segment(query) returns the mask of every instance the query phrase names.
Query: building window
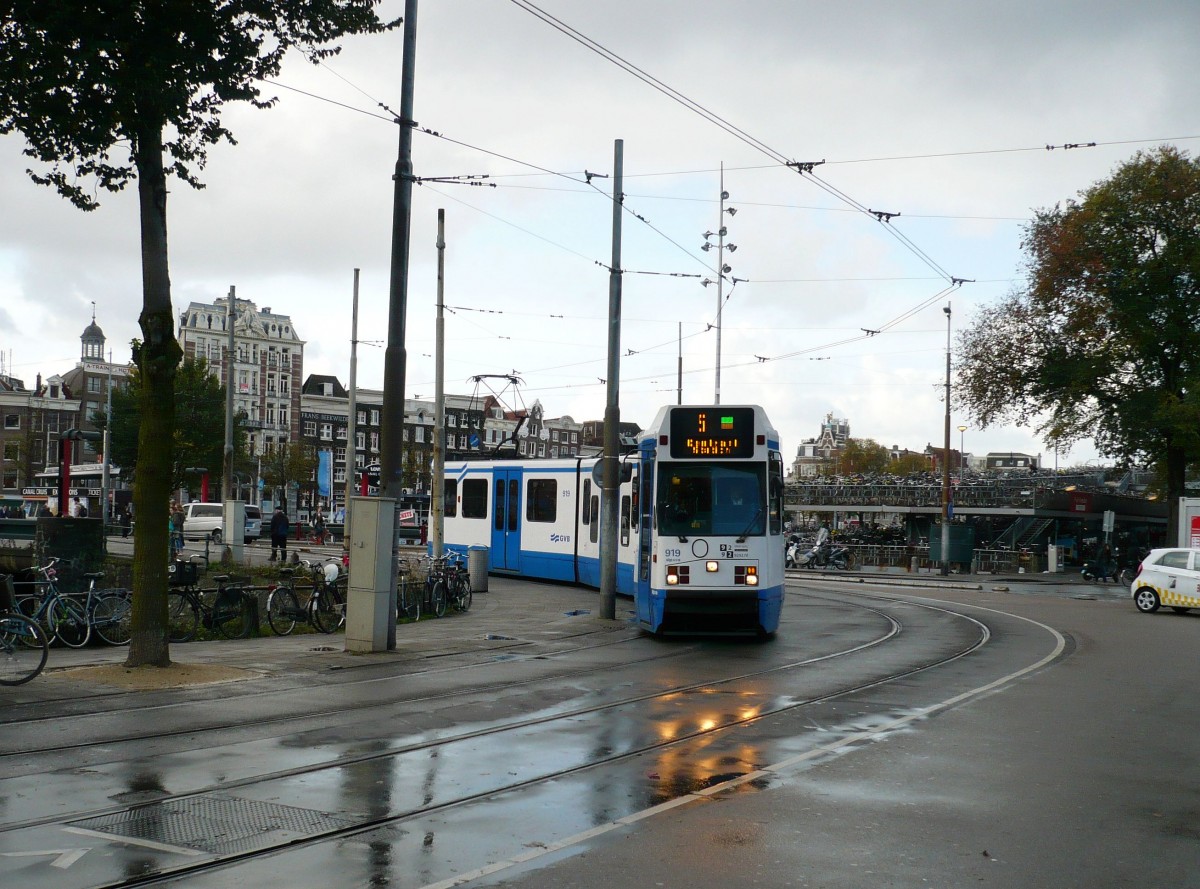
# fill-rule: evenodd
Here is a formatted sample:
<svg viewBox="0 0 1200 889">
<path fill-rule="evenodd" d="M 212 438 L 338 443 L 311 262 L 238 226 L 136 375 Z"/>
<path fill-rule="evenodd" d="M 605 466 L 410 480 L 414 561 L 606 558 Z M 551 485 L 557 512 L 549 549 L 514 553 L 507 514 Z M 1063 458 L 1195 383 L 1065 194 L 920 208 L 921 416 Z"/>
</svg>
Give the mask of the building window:
<svg viewBox="0 0 1200 889">
<path fill-rule="evenodd" d="M 356 412 L 356 425 L 366 425 L 367 412 L 364 410 L 360 410 Z"/>
<path fill-rule="evenodd" d="M 451 413 L 446 415 L 447 426 L 452 427 L 457 427 L 457 418 L 455 414 Z"/>
<path fill-rule="evenodd" d="M 418 443 L 424 443 L 425 440 L 424 435 L 424 427 L 420 426 L 414 427 L 414 441 Z"/>
<path fill-rule="evenodd" d="M 365 449 L 366 445 L 366 433 L 361 431 L 356 431 L 356 441 L 355 443 L 356 449 L 361 450 Z"/>
<path fill-rule="evenodd" d="M 279 379 L 279 393 L 285 395 L 290 393 L 290 378 L 285 375 L 281 375 Z"/>
<path fill-rule="evenodd" d="M 289 426 L 289 415 L 288 408 L 280 405 L 279 410 L 279 424 L 284 427 Z"/>
<path fill-rule="evenodd" d="M 373 452 L 379 452 L 379 432 L 370 432 L 370 450 Z"/>
<path fill-rule="evenodd" d="M 322 423 L 320 427 L 320 440 L 331 441 L 333 438 L 333 428 L 331 423 Z"/>
<path fill-rule="evenodd" d="M 346 470 L 342 467 L 334 468 L 334 482 L 340 484 L 344 484 L 346 480 Z"/>
<path fill-rule="evenodd" d="M 309 420 L 304 420 L 302 434 L 311 437 L 317 435 L 317 425 L 315 421 Z"/>
<path fill-rule="evenodd" d="M 374 410 L 374 408 L 371 412 L 371 425 L 379 425 L 380 419 L 380 414 L 379 410 Z"/>
<path fill-rule="evenodd" d="M 88 379 L 87 386 L 88 392 L 95 393 L 100 393 L 102 390 L 102 382 L 100 377 L 96 376 L 90 376 Z"/>
<path fill-rule="evenodd" d="M 344 463 L 346 459 L 346 447 L 336 447 L 334 450 L 334 461 L 338 463 Z"/>
<path fill-rule="evenodd" d="M 13 430 L 20 429 L 20 415 L 16 413 L 4 414 L 4 428 L 8 430 Z"/>
<path fill-rule="evenodd" d="M 3 456 L 4 461 L 9 462 L 19 462 L 20 454 L 19 442 L 13 441 L 7 441 L 4 443 Z"/>
</svg>

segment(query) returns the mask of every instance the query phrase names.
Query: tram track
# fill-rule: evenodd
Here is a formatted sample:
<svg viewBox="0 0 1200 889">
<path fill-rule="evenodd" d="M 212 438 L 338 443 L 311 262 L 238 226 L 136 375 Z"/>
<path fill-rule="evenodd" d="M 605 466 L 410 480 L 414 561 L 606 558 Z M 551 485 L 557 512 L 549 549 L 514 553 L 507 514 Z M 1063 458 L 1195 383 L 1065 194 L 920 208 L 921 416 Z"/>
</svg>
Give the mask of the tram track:
<svg viewBox="0 0 1200 889">
<path fill-rule="evenodd" d="M 453 736 L 396 746 L 384 751 L 353 755 L 342 755 L 330 761 L 268 772 L 175 794 L 161 796 L 149 802 L 156 804 L 213 792 L 251 786 L 267 781 L 317 774 L 325 770 L 420 753 L 450 744 L 497 736 L 542 726 L 549 726 L 631 706 L 643 705 L 709 689 L 714 689 L 816 665 L 859 653 L 883 644 L 899 636 L 903 630 L 903 624 L 878 609 L 868 609 L 884 621 L 887 630 L 859 644 L 758 670 L 746 671 L 721 678 L 681 684 L 544 715 L 512 720 L 498 726 L 457 733 Z M 488 688 L 472 687 L 419 698 L 405 698 L 324 711 L 319 716 L 330 716 L 367 709 L 377 711 L 382 707 L 398 707 L 459 697 L 495 694 L 504 689 L 523 687 L 594 674 L 612 667 L 606 666 L 497 684 Z M 194 737 L 230 729 L 234 722 L 215 727 L 143 734 L 89 741 L 81 744 L 39 747 L 39 757 L 48 752 L 77 752 L 96 747 L 110 749 L 115 745 L 141 742 L 157 738 L 183 735 Z M 624 663 L 624 667 L 683 657 L 695 652 L 696 647 L 689 645 L 684 649 Z M 251 726 L 276 725 L 314 719 L 312 712 L 252 721 Z M 60 819 L 56 814 L 7 825 L 3 830 L 53 823 Z M 110 806 L 77 813 L 73 817 L 99 817 L 129 808 L 125 806 Z M 774 715 L 827 698 L 822 696 L 760 714 Z M 714 731 L 742 725 L 751 720 L 745 719 L 714 727 Z M 652 745 L 631 755 L 640 755 L 662 745 Z M 679 737 L 683 741 L 705 734 L 701 732 Z M 831 605 L 855 608 L 861 607 L 830 601 Z"/>
<path fill-rule="evenodd" d="M 733 719 L 708 729 L 687 732 L 669 740 L 641 745 L 567 768 L 549 770 L 523 780 L 507 782 L 440 803 L 421 805 L 371 818 L 362 818 L 352 825 L 329 830 L 285 844 L 287 849 L 296 850 L 363 835 L 453 810 L 631 760 L 669 748 L 695 743 L 697 740 L 729 732 L 746 725 L 863 692 L 937 668 L 967 656 L 985 646 L 991 638 L 985 623 L 937 606 L 905 602 L 905 606 L 926 609 L 965 620 L 976 631 L 953 649 L 904 669 L 762 711 L 744 719 Z M 653 695 L 636 696 L 564 714 L 499 727 L 415 746 L 408 751 L 393 751 L 361 757 L 360 762 L 375 761 L 482 737 L 497 736 L 525 727 L 550 724 L 559 719 L 575 719 L 584 714 L 598 712 L 702 688 L 726 684 L 825 662 L 895 640 L 905 630 L 902 622 L 889 615 L 889 631 L 868 644 L 816 657 L 729 677 L 719 681 L 683 686 Z M 215 873 L 280 851 L 280 845 L 189 864 L 168 871 L 100 885 L 105 887 L 162 885 L 192 875 Z M 266 776 L 220 787 L 223 793 L 253 786 L 271 778 Z M 880 615 L 879 609 L 818 596 L 833 605 L 857 607 Z M 186 799 L 199 794 L 181 795 L 175 799 Z"/>
<path fill-rule="evenodd" d="M 709 681 L 681 685 L 651 693 L 627 696 L 592 706 L 513 722 L 429 741 L 298 768 L 278 770 L 183 793 L 170 794 L 135 807 L 125 806 L 99 807 L 70 814 L 69 823 L 78 823 L 138 808 L 178 804 L 216 794 L 234 794 L 281 780 L 317 775 L 328 770 L 382 762 L 406 756 L 428 755 L 448 746 L 517 735 L 523 730 L 568 722 L 620 708 L 641 705 L 690 692 L 719 687 L 823 663 L 884 644 L 904 635 L 903 622 L 875 607 L 817 595 L 828 605 L 867 611 L 886 618 L 887 629 L 868 642 L 837 651 Z M 324 831 L 284 845 L 291 849 L 354 836 L 506 794 L 622 762 L 731 731 L 748 724 L 854 694 L 927 671 L 966 656 L 986 645 L 990 637 L 984 623 L 943 608 L 907 602 L 903 606 L 930 609 L 965 621 L 973 629 L 953 649 L 899 670 L 757 712 L 745 719 L 729 719 L 711 728 L 684 733 L 667 741 L 640 745 L 567 768 L 553 769 L 520 780 L 502 782 L 475 793 L 439 803 L 414 807 L 375 818 L 357 819 L 354 824 Z M 280 845 L 191 864 L 181 869 L 105 885 L 154 885 L 190 874 L 216 870 L 279 851 Z M 9 824 L 5 832 L 65 821 L 59 816 Z"/>
</svg>

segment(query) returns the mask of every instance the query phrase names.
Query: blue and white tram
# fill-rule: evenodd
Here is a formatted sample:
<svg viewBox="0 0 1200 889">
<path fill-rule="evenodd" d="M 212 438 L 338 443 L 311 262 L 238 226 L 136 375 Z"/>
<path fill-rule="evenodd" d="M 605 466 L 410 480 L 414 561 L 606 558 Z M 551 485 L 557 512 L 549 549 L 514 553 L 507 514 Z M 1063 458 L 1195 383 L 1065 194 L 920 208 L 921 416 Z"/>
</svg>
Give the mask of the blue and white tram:
<svg viewBox="0 0 1200 889">
<path fill-rule="evenodd" d="M 638 623 L 653 633 L 775 633 L 783 601 L 783 463 L 778 436 L 760 406 L 665 406 L 642 436 L 636 451 L 621 458 L 616 592 L 634 597 Z M 471 546 L 488 546 L 491 572 L 600 586 L 601 495 L 598 459 L 574 457 L 449 463 L 445 475 L 445 543 L 448 550 L 464 551 Z"/>
</svg>

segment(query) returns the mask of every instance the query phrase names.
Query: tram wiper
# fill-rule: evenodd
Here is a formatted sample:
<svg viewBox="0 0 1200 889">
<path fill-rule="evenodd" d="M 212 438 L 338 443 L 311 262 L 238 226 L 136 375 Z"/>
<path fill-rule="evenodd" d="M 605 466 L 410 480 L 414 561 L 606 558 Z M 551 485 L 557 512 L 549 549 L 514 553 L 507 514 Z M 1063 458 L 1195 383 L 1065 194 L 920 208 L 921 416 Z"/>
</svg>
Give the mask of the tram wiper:
<svg viewBox="0 0 1200 889">
<path fill-rule="evenodd" d="M 737 537 L 735 542 L 740 543 L 745 542 L 748 535 L 755 525 L 758 519 L 763 513 L 763 508 L 760 506 L 742 533 Z"/>
</svg>

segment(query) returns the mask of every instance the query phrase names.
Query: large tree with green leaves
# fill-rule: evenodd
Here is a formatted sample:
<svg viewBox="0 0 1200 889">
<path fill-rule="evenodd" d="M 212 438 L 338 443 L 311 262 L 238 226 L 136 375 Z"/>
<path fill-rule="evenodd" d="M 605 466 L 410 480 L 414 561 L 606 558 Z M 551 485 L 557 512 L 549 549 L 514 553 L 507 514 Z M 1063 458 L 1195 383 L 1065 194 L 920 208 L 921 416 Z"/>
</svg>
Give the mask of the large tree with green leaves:
<svg viewBox="0 0 1200 889">
<path fill-rule="evenodd" d="M 276 445 L 262 457 L 261 462 L 263 482 L 267 488 L 275 491 L 273 498 L 281 504 L 286 502 L 287 492 L 294 484 L 297 488 L 314 480 L 319 460 L 316 447 L 304 442 L 286 442 Z"/>
<path fill-rule="evenodd" d="M 174 433 L 174 460 L 171 477 L 171 490 L 193 484 L 195 480 L 188 467 L 203 467 L 209 470 L 211 489 L 220 491 L 224 447 L 225 407 L 225 387 L 210 370 L 206 359 L 185 357 L 176 372 L 175 383 L 176 427 Z M 110 453 L 117 466 L 137 468 L 142 402 L 142 377 L 135 366 L 131 371 L 127 387 L 115 388 L 112 395 L 112 421 Z M 244 454 L 246 446 L 245 415 L 239 412 L 234 419 L 234 453 Z M 92 419 L 99 429 L 104 427 L 104 415 L 98 412 Z"/>
<path fill-rule="evenodd" d="M 983 426 L 1007 421 L 1034 426 L 1055 446 L 1089 438 L 1107 456 L 1156 464 L 1165 483 L 1174 527 L 1178 497 L 1184 493 L 1185 469 L 1200 457 L 1200 163 L 1172 147 L 1161 147 L 1123 162 L 1112 175 L 1063 205 L 1037 212 L 1024 233 L 1029 278 L 1024 290 L 983 311 L 959 337 L 957 397 Z"/>
<path fill-rule="evenodd" d="M 378 18 L 375 0 L 0 0 L 0 134 L 20 132 L 29 144 L 24 152 L 44 169 L 29 172 L 35 182 L 51 186 L 83 211 L 98 206 L 92 183 L 113 193 L 136 181 L 140 214 L 143 308 L 139 319 L 143 337 L 133 357 L 143 380 L 135 504 L 137 514 L 132 629 L 127 665 L 169 665 L 166 611 L 167 525 L 175 428 L 174 379 L 182 352 L 174 336 L 168 264 L 166 200 L 169 174 L 197 188 L 209 145 L 235 141 L 219 116 L 227 101 L 245 101 L 263 109 L 275 103 L 260 92 L 262 80 L 277 75 L 287 50 L 297 47 L 315 62 L 339 51 L 329 44 L 347 35 L 382 32 L 397 25 Z"/>
</svg>

